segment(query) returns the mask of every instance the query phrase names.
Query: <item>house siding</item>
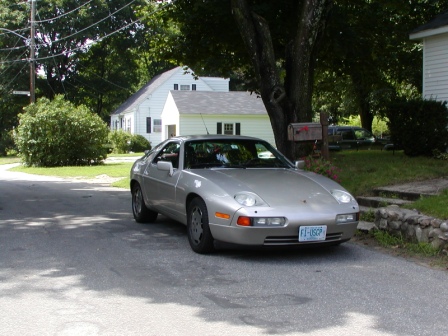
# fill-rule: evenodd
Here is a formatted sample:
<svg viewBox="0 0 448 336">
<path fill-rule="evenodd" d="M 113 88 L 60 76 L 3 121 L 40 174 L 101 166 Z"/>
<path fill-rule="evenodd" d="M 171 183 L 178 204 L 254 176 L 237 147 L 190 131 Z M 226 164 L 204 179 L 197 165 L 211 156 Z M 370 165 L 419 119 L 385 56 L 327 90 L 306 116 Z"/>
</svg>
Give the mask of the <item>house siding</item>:
<svg viewBox="0 0 448 336">
<path fill-rule="evenodd" d="M 223 78 L 211 77 L 204 77 L 203 80 L 213 91 L 220 92 L 228 92 L 229 90 L 229 79 L 223 80 Z"/>
<path fill-rule="evenodd" d="M 169 92 L 161 115 L 162 121 L 162 139 L 165 139 L 171 136 L 168 130 L 169 126 L 175 126 L 176 131 L 176 135 L 179 135 L 179 113 L 174 100 L 171 93 Z"/>
<path fill-rule="evenodd" d="M 192 115 L 182 114 L 179 123 L 178 131 L 180 135 L 207 134 L 216 134 L 217 130 L 217 123 L 230 123 L 234 124 L 234 132 L 236 128 L 236 123 L 240 123 L 240 135 L 257 137 L 267 141 L 275 147 L 275 139 L 268 115 L 252 115 L 248 116 L 236 115 L 203 115 L 202 117 L 199 115 Z"/>
<path fill-rule="evenodd" d="M 424 38 L 423 59 L 423 99 L 432 99 L 440 101 L 448 101 L 448 33 L 431 37 Z"/>
<path fill-rule="evenodd" d="M 211 89 L 202 79 L 196 80 L 189 74 L 184 74 L 184 69 L 179 69 L 173 76 L 154 91 L 146 102 L 141 104 L 137 113 L 136 112 L 135 129 L 134 134 L 140 134 L 146 137 L 150 141 L 152 146 L 156 145 L 166 138 L 162 136 L 164 129 L 162 122 L 162 128 L 160 132 L 153 132 L 149 134 L 146 133 L 146 117 L 151 117 L 153 125 L 155 119 L 162 119 L 161 115 L 170 90 L 173 90 L 174 84 L 178 84 L 179 88 L 183 85 L 189 85 L 196 84 L 196 90 L 200 91 L 211 91 Z"/>
<path fill-rule="evenodd" d="M 190 73 L 185 73 L 185 69 L 179 66 L 175 72 L 162 83 L 157 86 L 151 93 L 137 99 L 138 102 L 133 104 L 133 106 L 117 114 L 117 113 L 111 115 L 111 130 L 116 129 L 117 121 L 120 129 L 128 130 L 128 128 L 121 128 L 121 124 L 120 119 L 124 119 L 126 123 L 130 122 L 130 132 L 133 134 L 140 134 L 150 141 L 153 147 L 168 137 L 166 131 L 163 120 L 162 121 L 162 127 L 160 132 L 154 132 L 154 127 L 152 126 L 151 133 L 147 133 L 147 118 L 150 117 L 153 126 L 156 119 L 162 119 L 162 113 L 169 91 L 174 89 L 174 84 L 178 84 L 179 91 L 183 85 L 187 85 L 191 88 L 194 83 L 197 91 L 212 91 L 217 90 L 223 92 L 229 92 L 229 79 L 211 77 L 202 79 L 200 76 L 196 81 Z"/>
</svg>

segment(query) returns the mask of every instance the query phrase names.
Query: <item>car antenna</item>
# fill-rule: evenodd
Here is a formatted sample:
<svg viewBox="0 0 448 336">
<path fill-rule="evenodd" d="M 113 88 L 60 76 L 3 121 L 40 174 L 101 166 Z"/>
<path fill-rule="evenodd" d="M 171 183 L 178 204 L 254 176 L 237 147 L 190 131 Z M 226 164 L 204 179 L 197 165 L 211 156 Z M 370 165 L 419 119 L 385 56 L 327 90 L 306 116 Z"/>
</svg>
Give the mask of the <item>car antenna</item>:
<svg viewBox="0 0 448 336">
<path fill-rule="evenodd" d="M 200 113 L 201 117 L 202 120 L 206 129 L 207 135 L 209 135 L 209 133 L 207 127 L 203 118 L 202 113 Z"/>
</svg>

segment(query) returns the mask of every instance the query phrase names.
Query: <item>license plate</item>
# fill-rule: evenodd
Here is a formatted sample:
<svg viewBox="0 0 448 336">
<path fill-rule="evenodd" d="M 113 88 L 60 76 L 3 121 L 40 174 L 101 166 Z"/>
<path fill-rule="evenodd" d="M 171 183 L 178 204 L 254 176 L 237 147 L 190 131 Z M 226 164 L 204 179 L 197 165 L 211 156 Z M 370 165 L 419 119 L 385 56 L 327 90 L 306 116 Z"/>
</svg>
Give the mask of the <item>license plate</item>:
<svg viewBox="0 0 448 336">
<path fill-rule="evenodd" d="M 298 238 L 300 242 L 314 241 L 318 241 L 325 240 L 326 236 L 327 226 L 323 225 L 325 226 L 303 226 L 299 227 L 299 236 Z"/>
</svg>

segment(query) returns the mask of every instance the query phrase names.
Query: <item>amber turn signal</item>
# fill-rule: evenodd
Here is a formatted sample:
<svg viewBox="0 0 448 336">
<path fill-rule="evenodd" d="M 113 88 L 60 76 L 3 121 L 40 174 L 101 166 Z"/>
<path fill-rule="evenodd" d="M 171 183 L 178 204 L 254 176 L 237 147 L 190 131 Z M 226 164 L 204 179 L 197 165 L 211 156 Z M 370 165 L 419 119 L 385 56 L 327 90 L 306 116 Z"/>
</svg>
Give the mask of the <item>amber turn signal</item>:
<svg viewBox="0 0 448 336">
<path fill-rule="evenodd" d="M 215 215 L 215 217 L 220 218 L 226 219 L 230 219 L 230 215 L 229 214 L 219 213 L 221 212 L 216 212 Z"/>
<path fill-rule="evenodd" d="M 241 226 L 251 226 L 251 218 L 249 217 L 240 216 L 237 221 L 237 224 Z"/>
</svg>

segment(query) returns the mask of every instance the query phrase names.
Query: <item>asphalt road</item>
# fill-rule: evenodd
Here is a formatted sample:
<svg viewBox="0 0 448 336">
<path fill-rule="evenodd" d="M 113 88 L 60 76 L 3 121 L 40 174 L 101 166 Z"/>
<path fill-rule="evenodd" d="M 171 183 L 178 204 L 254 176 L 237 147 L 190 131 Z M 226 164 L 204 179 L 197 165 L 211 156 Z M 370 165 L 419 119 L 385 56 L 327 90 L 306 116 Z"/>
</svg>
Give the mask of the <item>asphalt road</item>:
<svg viewBox="0 0 448 336">
<path fill-rule="evenodd" d="M 372 250 L 349 242 L 339 247 L 320 250 L 265 250 L 222 247 L 214 254 L 206 256 L 195 254 L 189 247 L 184 226 L 161 217 L 156 224 L 144 225 L 134 223 L 130 209 L 130 195 L 128 191 L 66 180 L 8 172 L 0 167 L 0 335 L 7 335 L 261 335 L 447 335 L 448 274 Z"/>
</svg>

